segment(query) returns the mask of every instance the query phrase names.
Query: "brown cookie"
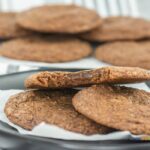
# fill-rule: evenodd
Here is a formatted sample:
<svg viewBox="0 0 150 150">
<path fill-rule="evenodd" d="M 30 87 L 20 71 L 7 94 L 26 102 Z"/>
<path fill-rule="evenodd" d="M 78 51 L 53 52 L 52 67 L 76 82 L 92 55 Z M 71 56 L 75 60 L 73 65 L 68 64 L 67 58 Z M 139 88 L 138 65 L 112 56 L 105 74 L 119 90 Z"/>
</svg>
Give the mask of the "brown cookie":
<svg viewBox="0 0 150 150">
<path fill-rule="evenodd" d="M 67 38 L 59 36 L 60 37 L 52 36 L 29 36 L 29 37 L 12 40 L 4 43 L 0 46 L 0 51 L 1 55 L 7 57 L 20 60 L 27 60 L 44 62 L 48 62 L 52 63 L 59 62 L 64 62 L 77 60 L 85 57 L 89 56 L 92 51 L 92 49 L 89 43 L 79 40 L 75 38 Z"/>
<path fill-rule="evenodd" d="M 150 134 L 150 93 L 145 91 L 131 88 L 115 86 L 105 85 L 100 85 L 98 86 L 93 86 L 89 88 L 85 89 L 84 89 L 76 94 L 73 99 L 73 105 L 77 111 L 98 123 L 102 124 L 109 127 L 121 130 L 127 130 L 134 134 Z"/>
<path fill-rule="evenodd" d="M 42 122 L 46 122 L 46 123 L 55 125 L 70 131 L 76 132 L 89 135 L 94 134 L 100 133 L 101 134 L 109 132 L 113 130 L 109 128 L 104 126 L 99 125 L 92 121 L 75 111 L 74 107 L 72 106 L 72 102 L 71 100 L 73 96 L 77 91 L 78 90 L 61 90 L 63 91 L 57 90 L 53 90 L 49 91 L 29 91 L 23 92 L 11 97 L 7 103 L 5 107 L 5 112 L 9 120 L 15 124 L 16 124 L 28 130 L 30 130 L 37 125 Z"/>
<path fill-rule="evenodd" d="M 93 70 L 82 71 L 76 72 L 47 72 L 49 71 L 41 72 L 37 73 L 32 75 L 27 78 L 25 82 L 25 86 L 28 88 L 39 89 L 44 89 L 51 88 L 49 89 L 61 88 L 78 87 L 91 85 L 95 84 L 106 83 L 117 83 L 115 84 L 141 82 L 148 80 L 150 80 L 150 73 L 146 70 L 138 68 L 122 67 L 103 67 L 105 68 L 100 68 Z"/>
<path fill-rule="evenodd" d="M 52 33 L 50 32 L 57 33 L 76 33 L 88 31 L 99 26 L 102 22 L 102 20 L 98 14 L 95 11 L 85 8 L 74 5 L 45 5 L 47 6 L 43 6 L 37 7 L 22 13 L 18 16 L 18 24 L 23 27 L 29 29 L 41 32 Z"/>
<path fill-rule="evenodd" d="M 21 27 L 17 25 L 16 20 L 17 13 L 4 13 L 4 12 L 2 13 L 1 11 L 0 16 L 0 39 L 8 39 L 18 37 L 25 36 L 31 34 L 31 32 L 22 28 Z"/>
<path fill-rule="evenodd" d="M 139 39 L 148 38 L 150 37 L 150 22 L 146 20 L 138 18 L 124 17 L 109 17 L 105 19 L 104 18 L 103 24 L 97 28 L 93 30 L 86 33 L 81 34 L 81 37 L 84 39 L 91 41 L 103 42 L 119 40 L 135 40 Z"/>
<path fill-rule="evenodd" d="M 150 69 L 150 41 L 140 42 L 135 42 L 131 41 L 131 42 L 126 41 L 124 42 L 116 42 L 110 43 L 100 46 L 96 49 L 95 56 L 98 59 L 105 62 L 118 66 L 141 67 L 141 68 Z"/>
</svg>

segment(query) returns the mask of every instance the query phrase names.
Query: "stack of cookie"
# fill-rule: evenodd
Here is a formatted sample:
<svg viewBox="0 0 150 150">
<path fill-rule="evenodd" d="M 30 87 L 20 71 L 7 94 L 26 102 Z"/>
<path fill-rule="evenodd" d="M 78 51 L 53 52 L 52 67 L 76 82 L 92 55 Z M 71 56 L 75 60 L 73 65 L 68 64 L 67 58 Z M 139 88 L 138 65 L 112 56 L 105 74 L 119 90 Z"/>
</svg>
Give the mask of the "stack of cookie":
<svg viewBox="0 0 150 150">
<path fill-rule="evenodd" d="M 122 17 L 108 17 L 103 20 L 103 24 L 99 27 L 93 30 L 86 33 L 82 34 L 81 35 L 82 38 L 90 41 L 99 42 L 105 42 L 105 44 L 97 47 L 95 52 L 94 57 L 101 61 L 117 66 L 118 66 L 141 67 L 146 69 L 150 69 L 150 22 L 146 20 L 140 18 Z"/>
<path fill-rule="evenodd" d="M 1 23 L 0 24 L 0 30 L 2 27 L 2 33 L 0 33 L 0 37 L 5 39 L 12 38 L 16 37 L 18 39 L 13 39 L 9 41 L 3 43 L 0 47 L 0 51 L 1 55 L 7 57 L 15 59 L 24 60 L 37 61 L 54 63 L 57 62 L 66 62 L 71 61 L 78 60 L 82 58 L 87 57 L 92 54 L 92 49 L 91 45 L 87 42 L 82 40 L 77 37 L 77 34 L 89 31 L 94 29 L 102 24 L 102 19 L 95 11 L 73 5 L 46 5 L 48 6 L 43 6 L 31 9 L 21 13 L 15 14 L 6 13 L 2 13 L 2 18 L 0 18 Z M 9 23 L 10 24 L 6 26 L 4 25 Z"/>
<path fill-rule="evenodd" d="M 47 5 L 33 8 L 24 12 L 18 13 L 0 13 L 0 39 L 7 39 L 11 40 L 3 43 L 0 47 L 0 54 L 5 57 L 22 60 L 28 60 L 33 61 L 53 63 L 62 62 L 66 62 L 78 60 L 89 56 L 94 57 L 99 60 L 108 63 L 118 66 L 123 66 L 140 67 L 150 69 L 150 41 L 148 40 L 150 37 L 150 22 L 146 20 L 138 18 L 124 17 L 113 17 L 103 18 L 94 11 L 89 9 L 73 5 Z M 91 42 L 96 42 L 101 43 L 96 49 L 95 54 L 94 52 L 94 56 L 92 52 L 94 46 L 91 46 Z"/>
<path fill-rule="evenodd" d="M 127 87 L 116 85 L 117 84 L 128 83 L 143 82 L 150 79 L 150 73 L 146 70 L 138 68 L 122 67 L 106 67 L 93 70 L 82 71 L 78 72 L 42 72 L 32 75 L 25 80 L 25 85 L 29 90 L 18 94 L 11 97 L 6 104 L 5 108 L 5 112 L 9 120 L 15 124 L 19 125 L 19 126 L 28 130 L 32 130 L 35 126 L 42 122 L 49 124 L 55 125 L 66 130 L 87 135 L 98 134 L 104 134 L 112 132 L 118 130 L 125 131 L 129 131 L 134 134 L 150 134 L 150 93 L 145 91 Z"/>
</svg>

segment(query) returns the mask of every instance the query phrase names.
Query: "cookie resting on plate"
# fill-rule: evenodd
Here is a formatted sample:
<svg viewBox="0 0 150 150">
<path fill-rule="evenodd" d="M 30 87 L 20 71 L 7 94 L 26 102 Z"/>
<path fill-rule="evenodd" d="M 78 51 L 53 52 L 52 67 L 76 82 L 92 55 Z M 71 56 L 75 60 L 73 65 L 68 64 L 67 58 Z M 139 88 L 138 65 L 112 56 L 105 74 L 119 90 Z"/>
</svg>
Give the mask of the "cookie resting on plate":
<svg viewBox="0 0 150 150">
<path fill-rule="evenodd" d="M 79 91 L 75 90 L 70 90 L 72 89 L 68 90 L 57 90 L 41 91 L 43 90 L 37 91 L 28 91 L 17 94 L 9 98 L 8 102 L 6 103 L 5 110 L 6 115 L 11 122 L 19 126 L 28 130 L 32 130 L 34 127 L 42 122 L 44 122 L 51 125 L 55 125 L 66 130 L 79 133 L 88 135 L 97 134 L 104 134 L 109 132 L 113 130 L 112 129 L 101 125 L 94 122 L 82 115 L 76 111 L 75 110 L 72 104 L 72 97 Z"/>
<path fill-rule="evenodd" d="M 82 90 L 76 94 L 73 98 L 73 105 L 77 111 L 98 123 L 118 130 L 129 131 L 134 134 L 138 135 L 145 134 L 150 134 L 150 93 L 142 90 L 132 88 L 116 86 L 108 85 L 96 85 L 98 86 L 93 86 Z"/>
</svg>

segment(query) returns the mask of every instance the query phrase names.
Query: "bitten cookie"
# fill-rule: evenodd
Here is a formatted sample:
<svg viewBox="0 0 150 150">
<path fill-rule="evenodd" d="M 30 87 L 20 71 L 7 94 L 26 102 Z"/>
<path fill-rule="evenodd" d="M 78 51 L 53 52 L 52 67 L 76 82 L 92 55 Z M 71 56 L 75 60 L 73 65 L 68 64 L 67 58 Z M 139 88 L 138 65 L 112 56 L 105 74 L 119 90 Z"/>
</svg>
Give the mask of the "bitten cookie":
<svg viewBox="0 0 150 150">
<path fill-rule="evenodd" d="M 21 27 L 18 24 L 17 26 L 16 19 L 17 13 L 9 13 L 11 12 L 7 13 L 1 12 L 0 15 L 0 39 L 7 39 L 19 37 L 24 36 L 31 34 L 31 31 L 26 30 Z"/>
<path fill-rule="evenodd" d="M 131 41 L 132 42 L 127 41 L 123 41 L 125 42 L 114 42 L 103 45 L 102 45 L 98 47 L 97 48 L 95 52 L 95 57 L 99 60 L 112 64 L 118 66 L 135 67 L 139 67 L 147 69 L 150 69 L 150 41 L 137 42 Z"/>
<path fill-rule="evenodd" d="M 52 89 L 59 88 L 63 88 L 78 87 L 87 86 L 95 84 L 106 83 L 115 83 L 113 84 L 129 83 L 142 82 L 148 80 L 150 80 L 150 73 L 146 70 L 138 68 L 126 67 L 106 67 L 102 68 L 99 68 L 94 70 L 90 70 L 75 72 L 47 72 L 49 71 L 41 72 L 37 73 L 32 75 L 27 78 L 25 82 L 25 86 L 28 88 L 39 89 L 45 89 L 49 88 Z"/>
<path fill-rule="evenodd" d="M 85 42 L 75 38 L 66 37 L 58 36 L 59 37 L 53 36 L 44 36 L 40 35 L 42 36 L 30 36 L 23 38 L 16 39 L 3 43 L 0 47 L 0 51 L 1 55 L 6 57 L 15 59 L 20 60 L 26 60 L 44 62 L 51 62 L 49 63 L 64 62 L 73 61 L 81 59 L 90 55 L 92 51 L 92 48 L 89 43 Z"/>
<path fill-rule="evenodd" d="M 89 88 L 85 89 L 82 90 L 75 95 L 73 99 L 73 105 L 77 111 L 98 123 L 102 124 L 106 126 L 125 131 L 129 131 L 134 134 L 150 134 L 150 93 L 145 91 L 131 88 L 115 86 L 105 85 L 100 85 L 98 86 L 93 86 Z"/>
<path fill-rule="evenodd" d="M 70 131 L 88 135 L 95 134 L 99 134 L 97 133 L 103 134 L 112 131 L 112 129 L 98 124 L 85 117 L 77 112 L 72 105 L 72 101 L 71 100 L 73 96 L 77 91 L 78 90 L 73 90 L 69 89 L 71 90 L 65 90 L 59 91 L 61 90 L 41 91 L 28 91 L 20 93 L 11 97 L 7 103 L 5 107 L 5 112 L 9 120 L 15 124 L 19 126 L 28 130 L 32 130 L 35 126 L 42 122 L 44 122 L 48 124 L 52 124 Z"/>
<path fill-rule="evenodd" d="M 19 15 L 17 21 L 19 25 L 25 28 L 41 32 L 52 33 L 50 32 L 57 33 L 78 33 L 88 31 L 97 27 L 101 25 L 102 21 L 101 17 L 94 11 L 92 10 L 74 5 L 45 5 L 47 6 L 42 6 L 34 8 L 33 8 L 30 10 L 24 12 Z"/>
<path fill-rule="evenodd" d="M 122 17 L 107 17 L 109 18 L 105 18 L 102 25 L 97 28 L 86 33 L 81 34 L 80 36 L 84 39 L 91 41 L 101 42 L 105 42 L 121 40 L 136 40 L 150 37 L 150 22 L 146 20 L 140 18 Z"/>
</svg>

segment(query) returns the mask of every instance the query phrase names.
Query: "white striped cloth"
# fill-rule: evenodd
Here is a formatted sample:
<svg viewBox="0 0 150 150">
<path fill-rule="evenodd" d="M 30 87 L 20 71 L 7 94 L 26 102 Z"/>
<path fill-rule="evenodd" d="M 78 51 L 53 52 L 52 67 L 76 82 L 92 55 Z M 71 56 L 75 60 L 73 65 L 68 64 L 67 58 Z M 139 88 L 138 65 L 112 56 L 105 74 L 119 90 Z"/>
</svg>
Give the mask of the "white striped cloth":
<svg viewBox="0 0 150 150">
<path fill-rule="evenodd" d="M 73 3 L 79 5 L 84 6 L 91 9 L 97 9 L 98 12 L 103 16 L 107 16 L 111 14 L 112 15 L 117 15 L 121 10 L 122 15 L 131 15 L 131 13 L 135 15 L 133 16 L 137 16 L 139 11 L 138 10 L 137 2 L 140 0 L 30 0 L 30 2 L 26 0 L 0 0 L 0 10 L 5 11 L 20 11 L 25 10 L 34 6 L 37 6 L 49 3 L 52 4 L 64 3 L 66 4 Z M 130 8 L 129 10 L 129 6 L 130 4 Z"/>
</svg>

